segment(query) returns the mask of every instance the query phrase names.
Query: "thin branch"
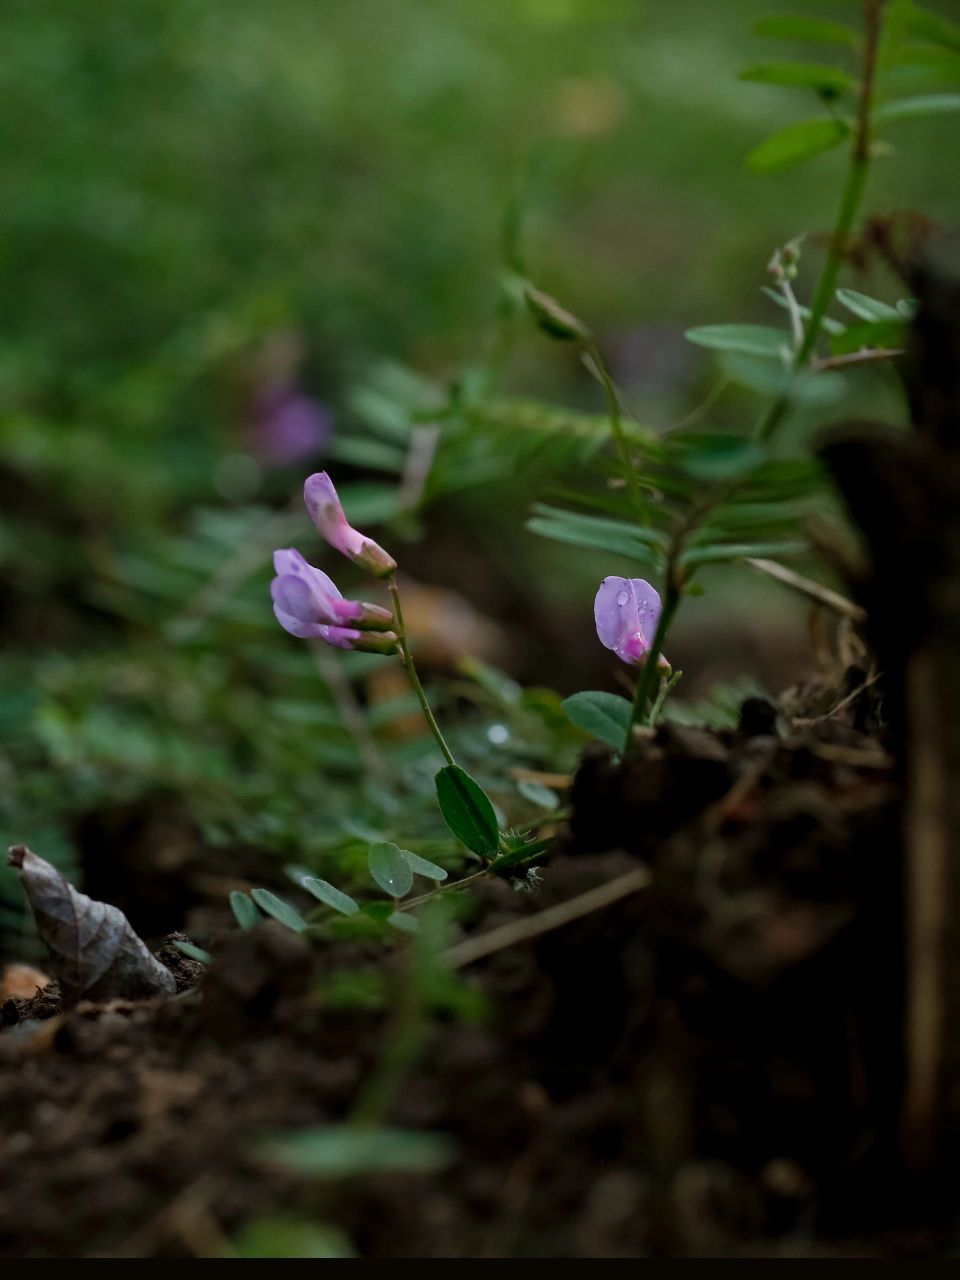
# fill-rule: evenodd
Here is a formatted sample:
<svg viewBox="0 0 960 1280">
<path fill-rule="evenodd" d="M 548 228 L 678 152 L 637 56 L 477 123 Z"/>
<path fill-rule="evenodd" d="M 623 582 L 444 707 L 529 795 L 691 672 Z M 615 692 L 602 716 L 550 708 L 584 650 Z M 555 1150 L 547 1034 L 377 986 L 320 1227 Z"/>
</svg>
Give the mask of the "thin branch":
<svg viewBox="0 0 960 1280">
<path fill-rule="evenodd" d="M 663 428 L 658 434 L 661 438 L 669 433 L 684 430 L 695 424 L 707 415 L 723 394 L 732 384 L 731 378 L 723 377 L 718 381 L 701 402 L 682 419 Z"/>
<path fill-rule="evenodd" d="M 457 880 L 443 883 L 431 890 L 413 899 L 409 899 L 403 902 L 403 910 L 407 911 L 432 901 L 441 894 L 448 891 L 461 889 L 470 884 L 490 875 L 488 870 L 484 869 Z"/>
<path fill-rule="evenodd" d="M 522 918 L 468 939 L 447 950 L 442 957 L 451 968 L 460 968 L 507 948 L 542 935 L 622 899 L 649 886 L 652 876 L 646 868 L 639 867 L 607 883 L 547 909 L 531 917 Z"/>
<path fill-rule="evenodd" d="M 875 671 L 853 690 L 826 712 L 819 716 L 812 718 L 799 718 L 792 721 L 793 725 L 801 727 L 808 727 L 829 720 L 855 700 L 866 690 L 874 685 L 879 680 L 881 672 Z"/>
<path fill-rule="evenodd" d="M 894 358 L 904 354 L 904 349 L 889 348 L 891 349 L 868 349 L 820 359 L 811 362 L 811 367 L 818 371 L 854 366 L 860 364 Z"/>
<path fill-rule="evenodd" d="M 865 610 L 839 593 L 814 581 L 775 561 L 760 558 L 744 557 L 745 563 L 819 604 L 823 605 L 839 615 L 859 624 L 866 623 L 867 615 Z"/>
</svg>

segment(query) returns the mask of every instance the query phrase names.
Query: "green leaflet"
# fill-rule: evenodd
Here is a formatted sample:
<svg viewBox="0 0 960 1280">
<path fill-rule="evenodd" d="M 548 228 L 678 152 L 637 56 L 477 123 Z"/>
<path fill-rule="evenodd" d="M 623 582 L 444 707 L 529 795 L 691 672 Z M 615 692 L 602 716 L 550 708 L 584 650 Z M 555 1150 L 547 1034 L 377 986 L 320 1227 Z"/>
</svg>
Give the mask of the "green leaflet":
<svg viewBox="0 0 960 1280">
<path fill-rule="evenodd" d="M 439 771 L 435 778 L 438 802 L 445 821 L 453 833 L 466 847 L 484 857 L 496 853 L 499 843 L 499 827 L 491 801 L 479 784 L 459 766 L 449 765 Z"/>
</svg>

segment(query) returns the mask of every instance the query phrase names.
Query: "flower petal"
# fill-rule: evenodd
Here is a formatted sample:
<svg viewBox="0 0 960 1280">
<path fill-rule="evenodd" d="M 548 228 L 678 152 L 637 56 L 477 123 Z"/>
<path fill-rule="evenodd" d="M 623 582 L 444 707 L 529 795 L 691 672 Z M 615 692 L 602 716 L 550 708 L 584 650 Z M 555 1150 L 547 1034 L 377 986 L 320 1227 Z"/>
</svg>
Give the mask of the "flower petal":
<svg viewBox="0 0 960 1280">
<path fill-rule="evenodd" d="M 322 638 L 323 628 L 322 624 L 305 622 L 300 619 L 286 613 L 274 603 L 274 612 L 280 625 L 290 634 L 300 639 Z"/>
<path fill-rule="evenodd" d="M 595 621 L 598 635 L 602 643 L 624 661 L 634 665 L 642 662 L 654 639 L 661 610 L 661 602 L 658 592 L 643 579 L 628 579 L 616 576 L 611 576 L 604 579 L 597 593 L 595 604 Z"/>
<path fill-rule="evenodd" d="M 358 641 L 362 639 L 362 635 L 359 631 L 333 626 L 322 626 L 320 630 L 321 637 L 329 644 L 335 647 L 351 650 L 355 648 Z"/>
<path fill-rule="evenodd" d="M 307 563 L 302 555 L 294 548 L 274 550 L 273 561 L 275 572 L 279 575 L 297 573 L 302 572 L 304 567 Z"/>
<path fill-rule="evenodd" d="M 349 557 L 354 558 L 361 554 L 364 540 L 361 534 L 352 528 L 348 523 L 333 482 L 326 471 L 309 476 L 304 485 L 304 500 L 310 517 L 321 534 L 329 544 Z"/>
<path fill-rule="evenodd" d="M 326 620 L 318 609 L 315 595 L 306 579 L 295 574 L 285 574 L 272 580 L 271 585 L 271 594 L 275 604 L 285 613 L 296 618 L 305 623 L 316 623 Z"/>
<path fill-rule="evenodd" d="M 338 647 L 346 648 L 361 647 L 373 652 L 395 652 L 396 638 L 389 630 L 394 624 L 393 612 L 378 605 L 346 599 L 327 575 L 307 562 L 294 548 L 276 550 L 273 558 L 277 573 L 270 586 L 275 612 L 282 626 L 289 632 L 302 638 L 319 637 Z M 380 633 L 380 638 L 372 638 L 370 633 Z"/>
<path fill-rule="evenodd" d="M 273 559 L 275 570 L 278 575 L 295 574 L 302 576 L 312 583 L 316 589 L 335 599 L 342 599 L 342 594 L 331 578 L 321 570 L 309 564 L 301 554 L 294 547 L 275 551 Z"/>
</svg>

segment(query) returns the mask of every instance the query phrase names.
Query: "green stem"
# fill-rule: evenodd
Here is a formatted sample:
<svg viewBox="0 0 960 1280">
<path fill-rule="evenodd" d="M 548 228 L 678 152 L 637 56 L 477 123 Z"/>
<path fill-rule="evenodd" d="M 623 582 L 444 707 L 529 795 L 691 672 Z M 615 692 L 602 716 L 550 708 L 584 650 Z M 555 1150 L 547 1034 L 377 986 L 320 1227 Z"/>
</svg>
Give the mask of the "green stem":
<svg viewBox="0 0 960 1280">
<path fill-rule="evenodd" d="M 852 230 L 861 204 L 870 165 L 870 131 L 878 46 L 882 21 L 883 0 L 865 0 L 865 27 L 864 66 L 859 100 L 858 115 L 851 158 L 827 257 L 812 300 L 802 343 L 794 358 L 794 369 L 808 364 L 818 340 L 827 311 L 834 294 L 840 269 L 847 254 Z M 789 396 L 783 395 L 773 402 L 757 427 L 756 436 L 762 440 L 770 439 L 789 408 Z"/>
<path fill-rule="evenodd" d="M 837 220 L 826 261 L 811 304 L 811 313 L 805 328 L 804 339 L 797 356 L 797 365 L 803 365 L 809 360 L 819 336 L 826 313 L 834 294 L 840 269 L 847 252 L 850 235 L 862 198 L 869 166 L 866 160 L 855 150 L 847 176 Z"/>
<path fill-rule="evenodd" d="M 674 671 L 661 680 L 660 687 L 648 717 L 648 722 L 651 727 L 655 726 L 667 698 L 682 677 L 683 671 Z"/>
<path fill-rule="evenodd" d="M 419 702 L 425 719 L 448 765 L 456 765 L 456 760 L 447 743 L 433 714 L 417 672 L 407 639 L 396 577 L 393 573 L 388 582 L 393 604 L 399 653 L 406 673 Z"/>
<path fill-rule="evenodd" d="M 454 890 L 460 890 L 484 877 L 489 876 L 489 870 L 485 867 L 483 871 L 473 873 L 456 881 L 449 881 L 426 893 L 412 899 L 407 899 L 403 909 L 408 911 L 432 901 L 442 894 Z"/>
<path fill-rule="evenodd" d="M 626 474 L 626 482 L 632 503 L 641 517 L 645 517 L 645 506 L 639 486 L 639 480 L 630 451 L 629 444 L 623 425 L 619 397 L 602 352 L 595 339 L 591 337 L 586 344 L 586 351 L 592 363 L 594 373 L 603 388 L 607 403 L 611 428 Z"/>
<path fill-rule="evenodd" d="M 624 747 L 624 755 L 628 752 L 632 742 L 634 726 L 644 721 L 658 675 L 658 659 L 663 649 L 663 645 L 679 603 L 680 593 L 675 585 L 669 584 L 666 590 L 665 597 L 656 632 L 638 679 L 632 711 L 627 730 Z"/>
<path fill-rule="evenodd" d="M 448 766 L 457 766 L 457 762 L 443 735 L 430 706 L 415 666 L 406 633 L 398 587 L 395 573 L 389 577 L 389 588 L 393 604 L 398 650 L 408 678 L 415 693 L 427 724 L 438 745 Z M 507 852 L 509 847 L 502 832 L 498 836 L 498 848 L 503 852 Z"/>
</svg>

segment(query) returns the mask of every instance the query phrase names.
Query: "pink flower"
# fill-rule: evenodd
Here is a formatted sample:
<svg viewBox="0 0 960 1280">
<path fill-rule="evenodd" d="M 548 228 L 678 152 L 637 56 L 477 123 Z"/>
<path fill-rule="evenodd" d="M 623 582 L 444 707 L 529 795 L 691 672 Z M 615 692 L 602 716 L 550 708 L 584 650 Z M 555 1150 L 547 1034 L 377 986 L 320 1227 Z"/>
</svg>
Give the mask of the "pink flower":
<svg viewBox="0 0 960 1280">
<path fill-rule="evenodd" d="M 293 380 L 265 382 L 257 392 L 250 445 L 256 457 L 266 464 L 280 466 L 321 454 L 333 431 L 332 415 L 326 405 L 302 392 Z"/>
<path fill-rule="evenodd" d="M 642 665 L 655 637 L 661 611 L 661 600 L 656 590 L 644 580 L 611 576 L 604 579 L 597 593 L 595 604 L 595 620 L 598 635 L 602 643 L 623 661 L 632 665 Z M 668 668 L 669 664 L 661 653 L 657 666 Z"/>
<path fill-rule="evenodd" d="M 312 474 L 305 482 L 304 497 L 308 513 L 321 534 L 330 545 L 356 563 L 361 565 L 377 576 L 389 576 L 396 568 L 396 562 L 382 547 L 356 530 L 348 523 L 332 480 L 326 472 Z"/>
<path fill-rule="evenodd" d="M 384 653 L 395 652 L 396 636 L 388 629 L 393 623 L 393 614 L 379 606 L 346 599 L 327 575 L 311 565 L 293 548 L 274 552 L 274 564 L 277 575 L 270 584 L 276 617 L 285 630 L 300 638 L 318 638 L 336 647 Z"/>
</svg>

